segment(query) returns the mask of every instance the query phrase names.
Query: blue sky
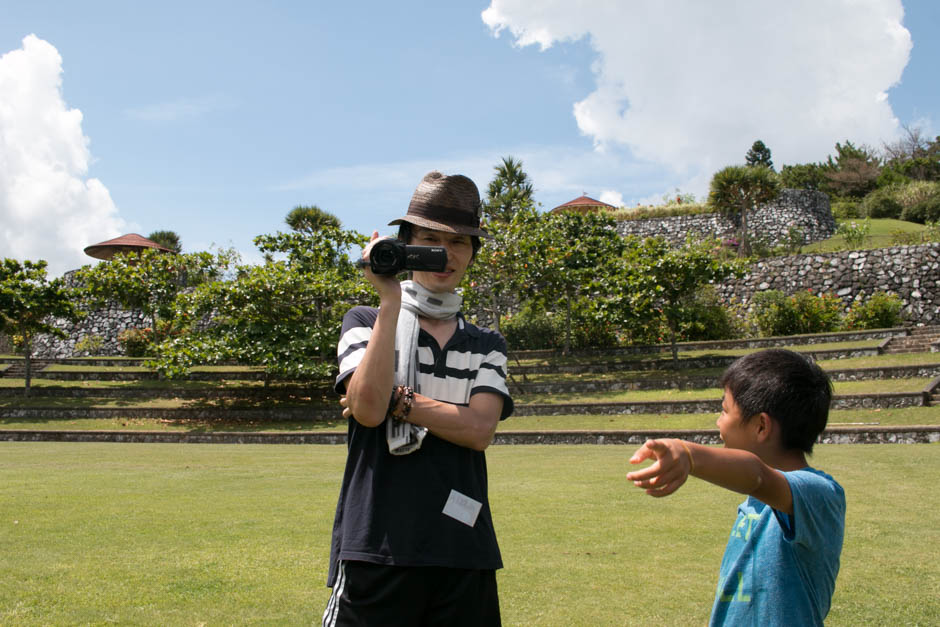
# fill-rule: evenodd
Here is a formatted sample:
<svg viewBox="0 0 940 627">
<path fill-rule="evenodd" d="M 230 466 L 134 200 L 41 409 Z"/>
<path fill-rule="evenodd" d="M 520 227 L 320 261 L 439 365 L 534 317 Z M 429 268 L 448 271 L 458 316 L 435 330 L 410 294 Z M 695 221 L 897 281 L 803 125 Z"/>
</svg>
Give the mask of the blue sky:
<svg viewBox="0 0 940 627">
<path fill-rule="evenodd" d="M 80 253 L 84 246 L 127 232 L 178 231 L 186 251 L 234 245 L 248 261 L 258 260 L 251 238 L 285 228 L 283 218 L 293 206 L 316 204 L 360 232 L 391 232 L 386 222 L 403 214 L 415 185 L 429 169 L 471 175 L 483 192 L 501 157 L 520 157 L 536 188 L 536 199 L 547 210 L 584 193 L 629 207 L 680 190 L 702 196 L 715 170 L 740 161 L 755 138 L 769 144 L 777 165 L 822 160 L 844 139 L 878 147 L 907 123 L 940 134 L 940 89 L 935 81 L 940 4 L 931 0 L 905 1 L 893 0 L 794 0 L 788 3 L 675 0 L 666 14 L 660 2 L 419 1 L 342 3 L 218 1 L 142 3 L 91 0 L 84 2 L 32 0 L 5 5 L 0 30 L 0 256 L 49 260 L 53 274 L 93 261 Z"/>
</svg>

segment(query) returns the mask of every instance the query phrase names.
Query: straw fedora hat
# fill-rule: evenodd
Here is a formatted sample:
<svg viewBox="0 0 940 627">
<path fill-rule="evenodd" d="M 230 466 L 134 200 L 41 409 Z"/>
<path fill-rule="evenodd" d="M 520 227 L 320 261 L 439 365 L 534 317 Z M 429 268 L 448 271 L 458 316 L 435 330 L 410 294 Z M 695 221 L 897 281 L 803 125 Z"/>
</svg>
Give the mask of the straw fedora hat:
<svg viewBox="0 0 940 627">
<path fill-rule="evenodd" d="M 432 171 L 424 176 L 413 194 L 407 213 L 404 217 L 391 221 L 388 225 L 398 225 L 404 222 L 434 230 L 472 236 L 492 238 L 487 232 L 480 227 L 481 205 L 478 188 L 471 179 L 462 175 L 445 175 L 437 171 Z"/>
</svg>

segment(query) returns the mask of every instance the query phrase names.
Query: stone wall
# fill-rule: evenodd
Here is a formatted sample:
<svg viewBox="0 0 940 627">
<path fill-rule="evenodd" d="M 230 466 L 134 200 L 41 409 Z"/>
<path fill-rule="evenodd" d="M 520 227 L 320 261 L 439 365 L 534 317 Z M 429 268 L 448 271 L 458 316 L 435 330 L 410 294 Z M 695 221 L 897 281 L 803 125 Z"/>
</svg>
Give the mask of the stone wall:
<svg viewBox="0 0 940 627">
<path fill-rule="evenodd" d="M 74 324 L 58 319 L 56 326 L 64 330 L 68 336 L 64 339 L 46 335 L 36 337 L 34 356 L 42 358 L 62 358 L 94 355 L 109 356 L 119 356 L 125 354 L 117 340 L 119 333 L 130 328 L 141 328 L 150 326 L 150 322 L 140 310 L 124 310 L 116 303 L 105 308 L 90 312 L 85 318 Z M 100 337 L 100 346 L 97 351 L 77 350 L 76 345 L 82 348 L 83 339 L 86 345 Z"/>
<path fill-rule="evenodd" d="M 834 234 L 836 226 L 831 212 L 828 195 L 818 192 L 804 190 L 784 189 L 775 201 L 762 206 L 748 216 L 748 231 L 755 241 L 761 241 L 772 248 L 786 241 L 791 227 L 799 229 L 805 244 L 827 239 Z M 661 236 L 678 245 L 683 244 L 689 232 L 703 237 L 724 239 L 734 237 L 738 227 L 735 222 L 717 213 L 620 221 L 617 230 L 623 235 L 636 235 L 642 237 Z"/>
<path fill-rule="evenodd" d="M 908 323 L 919 325 L 940 325 L 940 242 L 915 246 L 897 246 L 889 248 L 769 258 L 755 263 L 745 277 L 727 281 L 717 289 L 725 300 L 733 298 L 747 305 L 755 292 L 773 289 L 789 294 L 811 289 L 814 294 L 831 293 L 839 297 L 847 309 L 854 301 L 864 301 L 878 290 L 897 294 L 904 302 L 904 314 Z"/>
</svg>

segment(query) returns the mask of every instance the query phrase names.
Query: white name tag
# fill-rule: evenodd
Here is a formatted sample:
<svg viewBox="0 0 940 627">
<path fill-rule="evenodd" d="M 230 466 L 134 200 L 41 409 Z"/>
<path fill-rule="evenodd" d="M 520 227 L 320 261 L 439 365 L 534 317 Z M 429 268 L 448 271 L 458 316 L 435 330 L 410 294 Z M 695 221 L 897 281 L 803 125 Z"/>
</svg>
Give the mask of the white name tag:
<svg viewBox="0 0 940 627">
<path fill-rule="evenodd" d="M 462 494 L 452 489 L 443 510 L 444 514 L 469 526 L 473 527 L 480 511 L 482 503 L 472 498 Z"/>
</svg>

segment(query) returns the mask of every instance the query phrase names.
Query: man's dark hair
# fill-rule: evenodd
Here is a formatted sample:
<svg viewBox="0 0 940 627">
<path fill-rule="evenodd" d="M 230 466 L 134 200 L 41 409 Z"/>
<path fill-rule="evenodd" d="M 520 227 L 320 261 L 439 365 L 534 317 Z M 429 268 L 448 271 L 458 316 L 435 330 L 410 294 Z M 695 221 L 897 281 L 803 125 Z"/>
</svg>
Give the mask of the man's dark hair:
<svg viewBox="0 0 940 627">
<path fill-rule="evenodd" d="M 798 353 L 782 349 L 768 349 L 747 355 L 735 361 L 723 374 L 719 386 L 729 390 L 745 421 L 762 412 L 766 413 L 779 424 L 782 432 L 782 445 L 788 449 L 798 449 L 810 454 L 818 436 L 826 427 L 832 395 L 832 385 L 828 376 L 818 365 Z"/>
<path fill-rule="evenodd" d="M 413 225 L 407 222 L 403 222 L 399 225 L 399 229 L 397 239 L 407 244 L 410 242 L 413 234 Z M 482 244 L 480 236 L 471 236 L 472 252 L 471 260 L 475 259 L 476 255 Z"/>
</svg>

